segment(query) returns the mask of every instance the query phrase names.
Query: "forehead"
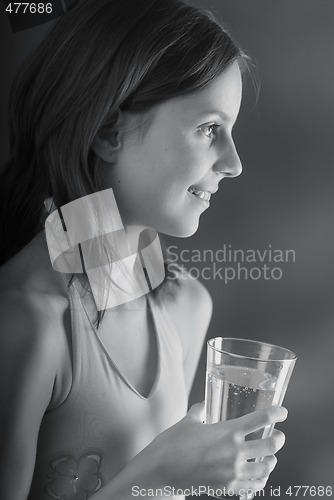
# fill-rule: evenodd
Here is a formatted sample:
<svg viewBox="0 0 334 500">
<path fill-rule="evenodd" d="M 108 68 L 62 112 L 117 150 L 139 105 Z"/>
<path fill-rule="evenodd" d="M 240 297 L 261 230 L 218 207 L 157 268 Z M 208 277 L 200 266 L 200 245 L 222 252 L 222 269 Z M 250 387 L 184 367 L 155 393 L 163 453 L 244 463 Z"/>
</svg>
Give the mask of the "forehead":
<svg viewBox="0 0 334 500">
<path fill-rule="evenodd" d="M 176 119 L 182 123 L 198 119 L 199 120 L 203 117 L 216 114 L 221 114 L 220 118 L 235 122 L 241 105 L 242 89 L 242 82 L 241 73 L 238 64 L 235 63 L 222 74 L 217 77 L 208 85 L 204 88 L 194 91 L 194 92 L 173 98 L 161 104 L 157 118 L 165 120 Z"/>
</svg>

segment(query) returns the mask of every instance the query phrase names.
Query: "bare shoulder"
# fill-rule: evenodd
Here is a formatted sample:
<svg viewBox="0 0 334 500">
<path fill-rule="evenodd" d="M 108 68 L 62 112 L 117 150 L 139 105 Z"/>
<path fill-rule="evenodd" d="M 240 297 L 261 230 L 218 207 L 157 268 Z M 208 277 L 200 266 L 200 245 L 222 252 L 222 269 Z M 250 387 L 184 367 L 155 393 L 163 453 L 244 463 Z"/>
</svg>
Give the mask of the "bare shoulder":
<svg viewBox="0 0 334 500">
<path fill-rule="evenodd" d="M 41 235 L 38 235 L 0 268 L 0 312 L 2 336 L 5 334 L 5 330 L 13 332 L 12 335 L 35 336 L 37 341 L 37 336 L 41 337 L 40 341 L 48 335 L 50 343 L 52 338 L 61 328 L 64 312 L 69 306 L 68 299 L 62 280 L 58 273 L 53 270 L 45 243 Z"/>
<path fill-rule="evenodd" d="M 213 306 L 211 295 L 203 284 L 198 280 L 191 276 L 190 272 L 182 270 L 178 275 L 180 283 L 172 299 L 168 301 L 167 307 L 178 331 L 182 346 L 184 378 L 188 394 L 189 395 L 191 390 L 206 336 L 211 319 Z"/>
<path fill-rule="evenodd" d="M 168 308 L 173 317 L 174 321 L 177 325 L 181 338 L 183 346 L 185 351 L 189 351 L 189 346 L 196 344 L 202 344 L 212 316 L 213 304 L 211 296 L 209 292 L 203 284 L 197 279 L 191 276 L 188 271 L 183 270 L 179 277 L 180 284 L 174 297 L 169 303 Z"/>
<path fill-rule="evenodd" d="M 178 276 L 180 284 L 174 298 L 170 302 L 169 308 L 176 314 L 178 319 L 184 318 L 189 322 L 189 314 L 193 315 L 197 319 L 201 317 L 205 320 L 211 318 L 213 306 L 211 295 L 207 289 L 199 280 L 195 278 L 186 270 L 183 270 Z"/>
<path fill-rule="evenodd" d="M 38 236 L 0 268 L 0 344 L 1 358 L 5 357 L 5 363 L 8 359 L 18 374 L 27 368 L 28 359 L 33 359 L 36 366 L 38 365 L 42 375 L 44 369 L 54 376 L 57 368 L 59 374 L 62 370 L 61 360 L 66 359 L 66 351 L 68 345 L 64 325 L 64 315 L 69 305 L 68 298 L 60 284 L 61 279 L 51 266 L 47 251 L 39 242 Z M 7 366 L 8 371 L 11 366 Z"/>
<path fill-rule="evenodd" d="M 39 293 L 32 291 L 28 294 L 23 290 L 13 288 L 4 292 L 0 293 L 0 316 L 1 320 L 0 327 L 1 332 L 0 339 L 3 353 L 16 346 L 22 350 L 23 346 L 29 351 L 43 349 L 46 355 L 49 350 L 51 355 L 52 351 L 55 358 L 59 326 L 59 319 L 56 312 L 56 308 L 51 304 L 49 297 L 46 297 Z"/>
<path fill-rule="evenodd" d="M 13 359 L 17 372 L 23 373 L 23 369 L 27 364 L 22 346 L 26 346 L 27 353 L 34 361 L 36 367 L 39 363 L 39 368 L 42 374 L 47 370 L 47 375 L 44 379 L 50 382 L 49 373 L 57 379 L 56 389 L 63 387 L 69 387 L 71 380 L 71 373 L 70 334 L 66 329 L 65 317 L 70 309 L 70 305 L 66 285 L 60 273 L 56 272 L 52 267 L 44 233 L 39 233 L 23 248 L 0 268 L 0 339 L 3 355 Z"/>
</svg>

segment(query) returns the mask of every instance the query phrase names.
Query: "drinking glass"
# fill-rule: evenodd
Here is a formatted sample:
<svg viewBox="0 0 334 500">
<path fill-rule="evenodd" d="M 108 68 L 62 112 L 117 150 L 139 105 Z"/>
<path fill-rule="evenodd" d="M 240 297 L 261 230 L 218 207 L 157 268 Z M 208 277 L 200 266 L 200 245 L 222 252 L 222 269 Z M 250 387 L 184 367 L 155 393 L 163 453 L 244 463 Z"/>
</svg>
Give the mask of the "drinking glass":
<svg viewBox="0 0 334 500">
<path fill-rule="evenodd" d="M 281 405 L 297 358 L 292 351 L 278 346 L 258 341 L 245 339 L 216 337 L 207 341 L 207 362 L 205 400 L 205 423 L 209 424 L 236 418 L 257 410 L 273 405 Z M 270 425 L 248 435 L 246 439 L 259 439 L 270 436 L 275 425 Z M 252 498 L 252 496 L 245 497 L 239 499 Z"/>
</svg>

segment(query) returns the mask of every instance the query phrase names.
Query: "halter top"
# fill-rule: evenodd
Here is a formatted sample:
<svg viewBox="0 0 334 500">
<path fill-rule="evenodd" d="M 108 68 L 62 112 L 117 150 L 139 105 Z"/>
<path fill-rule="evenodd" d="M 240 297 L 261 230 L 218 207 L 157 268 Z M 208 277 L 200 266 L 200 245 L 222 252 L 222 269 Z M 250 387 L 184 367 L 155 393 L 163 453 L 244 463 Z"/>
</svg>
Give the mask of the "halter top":
<svg viewBox="0 0 334 500">
<path fill-rule="evenodd" d="M 187 393 L 184 379 L 181 340 L 162 298 L 158 306 L 148 293 L 148 302 L 155 333 L 158 352 L 156 378 L 147 398 L 137 391 L 118 367 L 110 352 L 105 348 L 82 303 L 74 283 L 68 288 L 69 308 L 65 323 L 72 345 L 72 386 L 64 402 L 55 407 L 49 406 L 42 419 L 38 438 L 35 469 L 28 500 L 48 500 L 52 499 L 75 500 L 87 500 L 117 475 L 129 461 L 151 442 L 157 435 L 183 418 L 187 411 Z M 183 500 L 184 496 L 174 496 L 168 495 L 149 498 L 165 498 Z"/>
</svg>

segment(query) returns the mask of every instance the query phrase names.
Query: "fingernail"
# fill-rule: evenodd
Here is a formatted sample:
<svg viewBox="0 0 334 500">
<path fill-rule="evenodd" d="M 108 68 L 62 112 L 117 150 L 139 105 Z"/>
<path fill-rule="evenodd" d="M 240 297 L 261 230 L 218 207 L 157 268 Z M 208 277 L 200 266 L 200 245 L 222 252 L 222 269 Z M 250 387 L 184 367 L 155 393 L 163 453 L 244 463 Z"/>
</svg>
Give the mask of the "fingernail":
<svg viewBox="0 0 334 500">
<path fill-rule="evenodd" d="M 281 407 L 284 411 L 283 415 L 284 413 L 284 419 L 286 419 L 288 415 L 288 411 L 285 407 Z"/>
</svg>

